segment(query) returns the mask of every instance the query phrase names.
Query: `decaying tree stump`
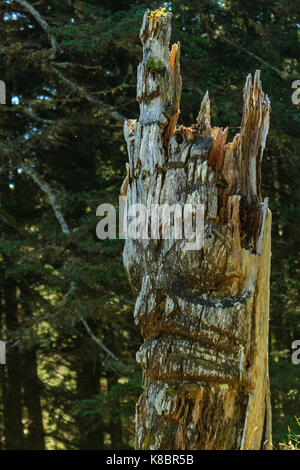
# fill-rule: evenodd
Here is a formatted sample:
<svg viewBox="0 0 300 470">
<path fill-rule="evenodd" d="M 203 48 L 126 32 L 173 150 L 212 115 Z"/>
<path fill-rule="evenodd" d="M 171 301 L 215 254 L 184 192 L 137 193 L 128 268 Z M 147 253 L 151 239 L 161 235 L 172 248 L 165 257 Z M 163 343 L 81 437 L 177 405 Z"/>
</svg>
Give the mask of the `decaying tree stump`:
<svg viewBox="0 0 300 470">
<path fill-rule="evenodd" d="M 145 340 L 136 357 L 142 366 L 144 392 L 137 405 L 136 424 L 136 449 L 256 449 L 269 448 L 271 441 L 271 416 L 268 371 L 268 347 L 270 236 L 271 216 L 266 199 L 262 204 L 260 192 L 260 167 L 268 130 L 270 105 L 268 98 L 262 91 L 259 71 L 247 77 L 244 93 L 244 107 L 240 133 L 230 142 L 226 143 L 227 129 L 211 128 L 209 96 L 205 94 L 195 126 L 176 128 L 179 111 L 181 84 L 179 65 L 179 43 L 169 48 L 171 14 L 157 11 L 145 14 L 140 36 L 143 46 L 143 60 L 138 69 L 137 99 L 140 105 L 140 120 L 126 120 L 125 131 L 129 157 L 128 175 L 123 185 L 122 194 L 127 194 L 127 206 L 137 203 L 147 205 L 149 226 L 151 204 L 205 204 L 204 244 L 201 250 L 184 250 L 187 239 L 145 239 L 126 239 L 124 253 L 124 264 L 132 287 L 138 295 L 134 315 Z"/>
</svg>

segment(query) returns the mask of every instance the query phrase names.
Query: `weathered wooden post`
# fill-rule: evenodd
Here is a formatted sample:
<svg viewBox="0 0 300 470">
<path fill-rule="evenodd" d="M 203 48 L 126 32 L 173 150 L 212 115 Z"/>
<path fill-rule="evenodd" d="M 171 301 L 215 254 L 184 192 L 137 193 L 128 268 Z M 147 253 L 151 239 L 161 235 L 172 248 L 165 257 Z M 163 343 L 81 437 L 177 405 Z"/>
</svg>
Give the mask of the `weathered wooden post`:
<svg viewBox="0 0 300 470">
<path fill-rule="evenodd" d="M 205 94 L 195 126 L 176 128 L 180 105 L 181 81 L 179 66 L 179 43 L 169 48 L 171 14 L 158 11 L 145 13 L 140 35 L 143 46 L 143 60 L 138 69 L 137 99 L 140 105 L 140 120 L 126 120 L 125 130 L 129 159 L 128 174 L 122 188 L 122 195 L 127 194 L 127 206 L 137 203 L 147 206 L 148 239 L 126 239 L 124 253 L 124 264 L 132 287 L 138 295 L 134 315 L 145 340 L 137 356 L 142 366 L 144 392 L 137 405 L 136 426 L 136 449 L 254 449 L 269 448 L 271 441 L 271 416 L 268 371 L 268 342 L 270 243 L 271 214 L 267 207 L 267 199 L 262 203 L 260 191 L 260 167 L 268 130 L 270 105 L 268 98 L 262 91 L 259 71 L 247 77 L 244 93 L 244 108 L 240 133 L 230 142 L 226 143 L 227 129 L 211 128 L 209 96 Z M 185 250 L 187 238 L 175 239 L 172 230 L 170 239 L 153 239 L 150 232 L 151 204 L 201 204 L 205 205 L 204 228 L 204 244 L 201 250 Z M 161 235 L 163 220 L 159 221 L 159 230 Z"/>
</svg>

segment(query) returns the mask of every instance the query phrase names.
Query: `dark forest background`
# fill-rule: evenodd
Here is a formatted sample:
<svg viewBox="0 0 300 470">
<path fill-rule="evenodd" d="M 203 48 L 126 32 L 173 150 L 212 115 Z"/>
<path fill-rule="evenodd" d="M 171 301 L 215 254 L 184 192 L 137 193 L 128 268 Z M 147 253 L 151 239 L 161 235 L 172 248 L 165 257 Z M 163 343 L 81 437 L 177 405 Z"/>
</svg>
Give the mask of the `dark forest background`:
<svg viewBox="0 0 300 470">
<path fill-rule="evenodd" d="M 104 202 L 118 206 L 119 189 L 125 176 L 126 149 L 122 127 L 124 118 L 138 118 L 138 105 L 135 100 L 136 70 L 142 51 L 139 34 L 144 11 L 164 6 L 173 12 L 172 41 L 181 41 L 181 66 L 183 82 L 180 122 L 190 125 L 197 115 L 206 88 L 211 96 L 213 126 L 230 126 L 230 137 L 236 133 L 241 120 L 243 86 L 248 73 L 260 68 L 264 91 L 269 95 L 272 104 L 271 123 L 263 164 L 263 196 L 268 196 L 273 215 L 270 332 L 270 367 L 273 413 L 273 431 L 275 446 L 287 440 L 288 426 L 293 430 L 298 426 L 294 417 L 300 415 L 300 367 L 291 362 L 293 340 L 300 340 L 299 277 L 299 208 L 300 107 L 291 102 L 292 82 L 300 78 L 300 1 L 211 0 L 171 1 L 166 3 L 124 0 L 46 0 L 2 0 L 0 6 L 0 79 L 6 82 L 7 105 L 0 105 L 0 337 L 7 343 L 7 365 L 0 365 L 0 449 L 126 449 L 134 447 L 134 407 L 141 390 L 141 372 L 135 361 L 135 354 L 142 341 L 133 320 L 134 301 L 122 265 L 122 240 L 98 240 L 96 236 L 96 207 Z"/>
</svg>

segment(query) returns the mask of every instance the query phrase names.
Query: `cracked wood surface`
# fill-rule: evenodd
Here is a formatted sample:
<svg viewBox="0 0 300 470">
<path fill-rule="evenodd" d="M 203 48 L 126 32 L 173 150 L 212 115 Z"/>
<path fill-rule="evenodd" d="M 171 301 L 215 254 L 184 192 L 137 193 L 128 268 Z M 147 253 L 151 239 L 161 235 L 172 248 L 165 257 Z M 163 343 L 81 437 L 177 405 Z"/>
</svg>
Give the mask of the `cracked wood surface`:
<svg viewBox="0 0 300 470">
<path fill-rule="evenodd" d="M 169 51 L 172 15 L 151 15 L 146 12 L 140 35 L 143 46 L 143 60 L 138 69 L 137 99 L 140 106 L 140 119 L 125 121 L 124 133 L 128 149 L 129 162 L 126 178 L 122 186 L 122 194 L 127 196 L 127 206 L 140 202 L 147 206 L 149 228 L 151 219 L 151 204 L 205 204 L 204 244 L 201 250 L 185 251 L 186 239 L 177 240 L 171 229 L 170 239 L 126 239 L 124 250 L 124 264 L 132 289 L 138 294 L 134 314 L 136 324 L 140 326 L 145 341 L 136 355 L 143 369 L 143 393 L 137 405 L 136 420 L 136 449 L 253 449 L 268 448 L 271 444 L 271 418 L 268 369 L 269 286 L 271 214 L 260 194 L 260 167 L 269 125 L 270 103 L 261 86 L 259 71 L 247 77 L 244 93 L 244 106 L 241 130 L 232 141 L 227 143 L 227 129 L 211 128 L 209 95 L 205 95 L 195 124 L 191 127 L 177 126 L 180 102 L 181 82 L 179 61 L 180 45 L 175 43 Z M 159 221 L 159 234 L 163 228 Z"/>
</svg>

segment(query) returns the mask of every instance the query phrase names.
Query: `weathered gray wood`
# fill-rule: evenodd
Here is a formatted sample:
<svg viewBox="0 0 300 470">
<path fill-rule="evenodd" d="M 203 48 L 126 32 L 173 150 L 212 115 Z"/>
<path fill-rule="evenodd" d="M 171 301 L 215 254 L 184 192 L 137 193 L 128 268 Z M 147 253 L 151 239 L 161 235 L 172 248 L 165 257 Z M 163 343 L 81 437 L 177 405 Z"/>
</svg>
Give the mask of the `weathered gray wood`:
<svg viewBox="0 0 300 470">
<path fill-rule="evenodd" d="M 205 240 L 202 250 L 184 251 L 187 239 L 154 240 L 126 240 L 124 251 L 124 265 L 133 290 L 138 294 L 134 313 L 135 321 L 140 327 L 145 341 L 136 356 L 142 366 L 144 392 L 137 405 L 136 426 L 136 448 L 141 449 L 253 449 L 268 448 L 271 442 L 271 419 L 268 368 L 269 284 L 271 215 L 260 195 L 260 166 L 268 130 L 270 105 L 268 98 L 262 91 L 259 73 L 248 76 L 244 90 L 244 108 L 240 134 L 226 144 L 227 129 L 211 128 L 209 96 L 205 94 L 196 124 L 189 128 L 183 126 L 176 128 L 179 111 L 181 84 L 179 65 L 179 43 L 169 48 L 171 14 L 163 15 L 158 12 L 145 14 L 140 37 L 143 45 L 143 60 L 138 69 L 137 99 L 140 105 L 139 121 L 126 121 L 124 131 L 129 157 L 128 173 L 121 194 L 127 194 L 127 204 L 141 203 L 147 206 L 150 227 L 151 204 L 200 203 L 205 205 Z"/>
</svg>

